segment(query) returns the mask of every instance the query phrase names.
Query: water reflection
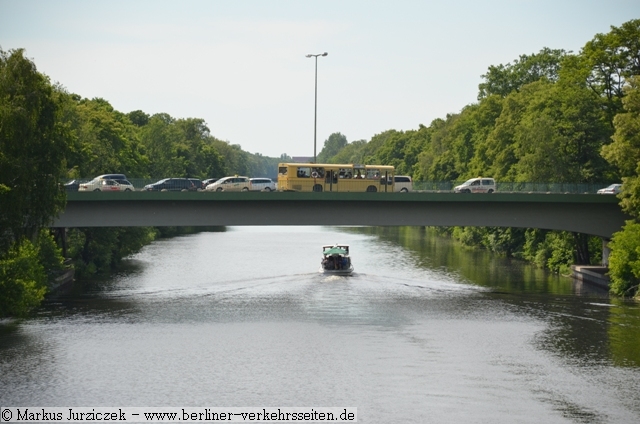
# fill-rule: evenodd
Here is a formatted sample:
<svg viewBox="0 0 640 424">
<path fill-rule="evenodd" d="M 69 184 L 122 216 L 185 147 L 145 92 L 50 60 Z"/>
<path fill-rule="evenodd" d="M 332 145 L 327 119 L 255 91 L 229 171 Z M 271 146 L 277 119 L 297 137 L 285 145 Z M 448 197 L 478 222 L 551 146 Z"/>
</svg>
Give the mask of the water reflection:
<svg viewBox="0 0 640 424">
<path fill-rule="evenodd" d="M 637 304 L 617 299 L 612 301 L 610 305 L 603 306 L 609 309 L 608 341 L 612 359 L 617 366 L 626 367 L 640 367 L 640 308 Z"/>
<path fill-rule="evenodd" d="M 342 231 L 374 235 L 387 243 L 402 246 L 417 266 L 441 270 L 446 273 L 456 275 L 458 280 L 490 289 L 486 296 L 506 302 L 522 313 L 532 315 L 549 323 L 548 328 L 537 339 L 539 347 L 572 362 L 592 365 L 611 363 L 620 366 L 640 366 L 640 307 L 636 302 L 619 299 L 610 299 L 606 290 L 596 286 L 549 273 L 521 261 L 498 257 L 482 250 L 470 250 L 445 237 L 440 237 L 432 230 L 422 227 L 359 227 L 346 229 Z"/>
</svg>

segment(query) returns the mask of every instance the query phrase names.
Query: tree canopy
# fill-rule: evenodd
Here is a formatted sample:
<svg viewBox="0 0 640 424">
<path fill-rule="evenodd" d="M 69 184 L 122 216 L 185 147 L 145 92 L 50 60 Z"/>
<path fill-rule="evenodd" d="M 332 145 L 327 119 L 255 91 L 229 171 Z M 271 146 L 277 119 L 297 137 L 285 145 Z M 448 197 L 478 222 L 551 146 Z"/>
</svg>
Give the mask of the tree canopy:
<svg viewBox="0 0 640 424">
<path fill-rule="evenodd" d="M 47 78 L 38 72 L 34 63 L 25 57 L 22 49 L 7 52 L 0 50 L 0 252 L 5 252 L 15 242 L 24 237 L 33 238 L 40 228 L 47 225 L 64 205 L 65 195 L 59 185 L 66 172 L 66 156 L 70 148 L 66 125 L 60 120 L 60 99 Z"/>
</svg>

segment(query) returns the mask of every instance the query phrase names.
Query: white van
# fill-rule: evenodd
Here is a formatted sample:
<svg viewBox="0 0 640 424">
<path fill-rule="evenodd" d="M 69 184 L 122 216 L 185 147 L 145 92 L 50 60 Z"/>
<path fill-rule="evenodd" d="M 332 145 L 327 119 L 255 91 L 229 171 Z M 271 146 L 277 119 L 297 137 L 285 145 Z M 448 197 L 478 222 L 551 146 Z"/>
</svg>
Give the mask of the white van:
<svg viewBox="0 0 640 424">
<path fill-rule="evenodd" d="M 468 180 L 462 184 L 454 187 L 454 193 L 492 193 L 496 191 L 496 184 L 494 178 L 473 178 Z"/>
<path fill-rule="evenodd" d="M 400 176 L 396 175 L 395 177 L 394 175 L 394 192 L 408 192 L 413 191 L 412 180 L 413 179 L 409 176 Z"/>
</svg>

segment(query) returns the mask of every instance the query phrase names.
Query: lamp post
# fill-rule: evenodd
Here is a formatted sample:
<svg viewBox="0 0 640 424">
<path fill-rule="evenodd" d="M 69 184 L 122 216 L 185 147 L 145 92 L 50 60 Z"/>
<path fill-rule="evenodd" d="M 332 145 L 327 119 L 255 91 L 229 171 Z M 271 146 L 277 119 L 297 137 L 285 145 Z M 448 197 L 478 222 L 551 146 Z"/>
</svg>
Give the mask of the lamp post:
<svg viewBox="0 0 640 424">
<path fill-rule="evenodd" d="M 317 123 L 317 60 L 318 56 L 326 56 L 329 54 L 326 52 L 319 54 L 310 54 L 306 55 L 307 58 L 314 57 L 315 59 L 315 96 L 314 119 L 314 163 L 318 162 L 317 161 L 316 150 L 316 145 Z"/>
</svg>

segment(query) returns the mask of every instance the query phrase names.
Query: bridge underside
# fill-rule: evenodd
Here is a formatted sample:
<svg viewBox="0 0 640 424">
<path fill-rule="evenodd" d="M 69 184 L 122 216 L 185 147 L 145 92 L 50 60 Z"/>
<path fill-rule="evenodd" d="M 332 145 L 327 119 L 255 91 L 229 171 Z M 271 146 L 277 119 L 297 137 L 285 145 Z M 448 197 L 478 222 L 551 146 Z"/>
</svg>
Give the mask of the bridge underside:
<svg viewBox="0 0 640 424">
<path fill-rule="evenodd" d="M 300 225 L 353 226 L 483 226 L 536 228 L 577 232 L 610 238 L 613 233 L 620 230 L 628 216 L 623 214 L 615 198 L 611 196 L 556 194 L 502 194 L 478 195 L 442 193 L 188 193 L 74 193 L 69 198 L 66 209 L 53 223 L 52 227 L 117 227 L 140 226 L 287 226 Z"/>
</svg>

